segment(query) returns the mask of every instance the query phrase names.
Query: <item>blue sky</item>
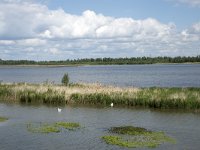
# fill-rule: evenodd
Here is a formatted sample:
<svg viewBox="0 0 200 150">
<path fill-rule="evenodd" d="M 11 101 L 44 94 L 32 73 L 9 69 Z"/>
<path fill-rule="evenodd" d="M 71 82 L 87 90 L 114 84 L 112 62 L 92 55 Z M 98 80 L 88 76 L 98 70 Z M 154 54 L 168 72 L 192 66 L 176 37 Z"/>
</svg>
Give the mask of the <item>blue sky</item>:
<svg viewBox="0 0 200 150">
<path fill-rule="evenodd" d="M 200 0 L 116 0 L 118 1 L 109 0 L 59 0 L 0 0 L 0 59 L 20 59 L 43 60 L 59 60 L 91 57 L 95 58 L 100 57 L 127 57 L 150 56 L 191 56 L 200 55 Z"/>
<path fill-rule="evenodd" d="M 80 0 L 60 0 L 52 1 L 54 0 L 49 0 L 46 4 L 50 7 L 48 8 L 54 9 L 63 8 L 66 12 L 74 14 L 79 14 L 79 15 L 84 11 L 89 9 L 94 11 L 97 13 L 101 13 L 107 16 L 120 17 L 131 17 L 135 19 L 143 19 L 151 17 L 151 18 L 155 18 L 164 23 L 173 22 L 179 27 L 182 29 L 191 25 L 195 22 L 198 22 L 200 19 L 200 7 L 198 6 L 193 6 L 187 3 L 186 4 L 182 3 L 178 3 L 177 1 L 157 0 L 118 0 L 114 2 L 113 0 L 84 0 L 84 2 L 80 2 Z"/>
</svg>

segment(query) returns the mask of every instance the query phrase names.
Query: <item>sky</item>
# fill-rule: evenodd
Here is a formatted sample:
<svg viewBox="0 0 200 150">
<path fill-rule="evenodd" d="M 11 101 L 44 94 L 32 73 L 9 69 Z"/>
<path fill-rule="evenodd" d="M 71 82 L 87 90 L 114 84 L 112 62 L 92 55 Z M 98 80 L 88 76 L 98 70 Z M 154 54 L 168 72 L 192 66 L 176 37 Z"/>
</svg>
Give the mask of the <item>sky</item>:
<svg viewBox="0 0 200 150">
<path fill-rule="evenodd" d="M 51 0 L 0 0 L 0 59 L 7 60 L 19 60 L 23 59 L 32 60 L 61 60 L 82 58 L 121 57 L 137 57 L 146 56 L 150 57 L 163 56 L 193 56 L 200 55 L 200 0 L 115 0 Z"/>
</svg>

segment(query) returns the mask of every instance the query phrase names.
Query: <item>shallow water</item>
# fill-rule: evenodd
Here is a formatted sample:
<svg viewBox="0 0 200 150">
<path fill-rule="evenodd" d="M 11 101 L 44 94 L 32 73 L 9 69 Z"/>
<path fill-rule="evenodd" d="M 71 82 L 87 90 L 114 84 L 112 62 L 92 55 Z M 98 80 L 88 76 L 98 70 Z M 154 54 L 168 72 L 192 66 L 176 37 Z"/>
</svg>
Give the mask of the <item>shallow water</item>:
<svg viewBox="0 0 200 150">
<path fill-rule="evenodd" d="M 0 81 L 9 82 L 26 82 L 39 83 L 47 80 L 52 81 L 59 84 L 64 73 L 69 73 L 70 81 L 75 82 L 91 82 L 89 83 L 98 82 L 104 84 L 120 86 L 125 86 L 148 87 L 154 86 L 167 87 L 200 87 L 200 64 L 155 64 L 153 65 L 119 65 L 97 66 L 90 66 L 68 67 L 20 67 L 4 66 L 0 66 Z"/>
<path fill-rule="evenodd" d="M 163 144 L 155 149 L 166 149 L 170 150 L 183 149 L 188 149 L 193 150 L 199 149 L 200 145 L 199 141 L 200 137 L 200 114 L 188 112 L 167 110 L 163 111 L 159 110 L 129 108 L 111 108 L 81 107 L 69 106 L 63 107 L 61 113 L 57 113 L 57 107 L 37 106 L 28 106 L 16 105 L 0 104 L 0 116 L 10 117 L 8 121 L 0 124 L 0 150 L 25 150 L 29 149 L 34 150 L 53 150 L 57 149 L 62 150 L 72 150 L 76 149 L 89 150 L 97 149 L 102 150 L 114 150 L 127 149 L 117 146 L 107 145 L 100 137 L 108 134 L 107 129 L 113 126 L 132 125 L 146 128 L 155 131 L 163 131 L 168 135 L 176 139 L 178 144 Z M 33 122 L 31 123 L 47 122 L 52 123 L 59 121 L 79 122 L 83 128 L 75 131 L 63 131 L 59 133 L 41 134 L 31 133 L 27 131 L 27 123 Z"/>
</svg>

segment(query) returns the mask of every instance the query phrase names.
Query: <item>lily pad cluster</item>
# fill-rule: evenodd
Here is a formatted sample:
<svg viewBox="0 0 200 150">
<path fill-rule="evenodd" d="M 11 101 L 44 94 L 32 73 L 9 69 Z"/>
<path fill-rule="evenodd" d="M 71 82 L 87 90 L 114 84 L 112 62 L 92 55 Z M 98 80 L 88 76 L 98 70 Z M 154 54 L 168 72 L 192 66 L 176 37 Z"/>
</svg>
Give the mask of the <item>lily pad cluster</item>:
<svg viewBox="0 0 200 150">
<path fill-rule="evenodd" d="M 175 143 L 175 140 L 172 138 L 164 134 L 166 133 L 162 132 L 156 132 L 148 130 L 144 128 L 137 127 L 131 126 L 123 126 L 121 127 L 113 127 L 108 131 L 113 134 L 111 135 L 107 135 L 102 137 L 103 140 L 108 144 L 122 146 L 122 147 L 137 148 L 145 147 L 154 148 L 158 146 L 163 143 Z"/>
<path fill-rule="evenodd" d="M 80 124 L 79 123 L 69 122 L 55 122 L 57 123 L 49 124 L 45 123 L 33 124 L 31 123 L 27 124 L 27 130 L 33 133 L 47 133 L 45 134 L 52 133 L 59 133 L 63 127 L 63 129 L 71 130 L 74 130 L 80 127 Z"/>
</svg>

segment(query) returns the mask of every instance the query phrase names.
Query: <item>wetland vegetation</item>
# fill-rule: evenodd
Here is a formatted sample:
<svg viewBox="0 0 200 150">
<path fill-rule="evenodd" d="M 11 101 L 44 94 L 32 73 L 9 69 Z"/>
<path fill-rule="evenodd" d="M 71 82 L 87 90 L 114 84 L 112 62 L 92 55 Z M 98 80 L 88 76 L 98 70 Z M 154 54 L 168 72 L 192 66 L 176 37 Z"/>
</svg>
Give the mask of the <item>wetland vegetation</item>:
<svg viewBox="0 0 200 150">
<path fill-rule="evenodd" d="M 151 108 L 170 108 L 191 109 L 195 110 L 200 108 L 200 88 L 162 88 L 158 87 L 146 88 L 140 88 L 128 87 L 124 88 L 109 86 L 105 86 L 98 84 L 86 84 L 82 83 L 70 84 L 67 86 L 48 84 L 34 84 L 20 83 L 14 84 L 0 84 L 0 100 L 5 101 L 19 103 L 26 103 L 35 104 L 33 103 L 42 104 L 62 105 L 69 104 L 84 104 L 99 105 L 108 106 L 112 103 L 119 106 L 137 106 Z"/>
<path fill-rule="evenodd" d="M 48 123 L 31 123 L 27 124 L 27 129 L 29 132 L 36 133 L 46 133 L 44 134 L 53 133 L 59 133 L 61 131 L 62 127 L 63 129 L 72 130 L 76 129 L 80 127 L 80 124 L 79 123 L 69 122 L 57 122 L 55 123 L 50 124 Z"/>
<path fill-rule="evenodd" d="M 1 117 L 0 115 L 0 122 L 4 122 L 8 120 L 9 119 L 5 117 Z"/>
<path fill-rule="evenodd" d="M 144 128 L 131 126 L 124 126 L 120 127 L 113 127 L 108 131 L 114 135 L 107 135 L 102 137 L 102 138 L 107 144 L 116 145 L 124 147 L 136 148 L 145 147 L 154 148 L 158 146 L 163 143 L 176 143 L 176 141 L 172 138 L 164 134 L 166 133 L 163 132 L 151 131 Z"/>
</svg>

